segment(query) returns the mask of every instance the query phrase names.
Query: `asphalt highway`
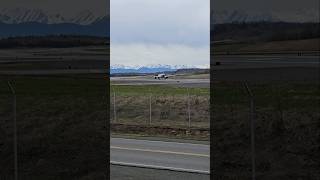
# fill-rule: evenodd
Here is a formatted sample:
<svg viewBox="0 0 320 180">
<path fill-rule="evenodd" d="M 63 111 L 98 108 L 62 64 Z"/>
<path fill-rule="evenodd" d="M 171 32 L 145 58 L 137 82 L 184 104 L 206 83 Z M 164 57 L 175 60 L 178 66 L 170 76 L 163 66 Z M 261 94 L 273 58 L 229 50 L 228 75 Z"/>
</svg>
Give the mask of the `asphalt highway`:
<svg viewBox="0 0 320 180">
<path fill-rule="evenodd" d="M 184 143 L 172 142 L 154 141 L 144 140 L 126 139 L 120 138 L 111 138 L 110 151 L 110 163 L 114 165 L 128 166 L 137 167 L 141 167 L 154 169 L 171 170 L 176 171 L 196 173 L 205 174 L 209 174 L 210 160 L 209 154 L 210 150 L 209 145 Z"/>
</svg>

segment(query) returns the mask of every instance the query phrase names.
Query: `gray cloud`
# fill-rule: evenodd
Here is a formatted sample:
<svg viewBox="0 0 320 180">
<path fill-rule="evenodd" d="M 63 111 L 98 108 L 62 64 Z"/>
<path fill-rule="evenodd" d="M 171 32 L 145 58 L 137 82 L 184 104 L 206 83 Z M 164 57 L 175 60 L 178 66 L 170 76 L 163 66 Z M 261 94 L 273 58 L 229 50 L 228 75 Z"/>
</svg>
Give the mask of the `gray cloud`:
<svg viewBox="0 0 320 180">
<path fill-rule="evenodd" d="M 111 41 L 114 42 L 128 43 L 137 42 L 158 43 L 165 44 L 178 43 L 185 44 L 202 45 L 208 43 L 210 18 L 209 17 L 210 11 L 209 0 L 173 0 L 169 1 L 157 0 L 113 0 L 111 3 Z"/>
</svg>

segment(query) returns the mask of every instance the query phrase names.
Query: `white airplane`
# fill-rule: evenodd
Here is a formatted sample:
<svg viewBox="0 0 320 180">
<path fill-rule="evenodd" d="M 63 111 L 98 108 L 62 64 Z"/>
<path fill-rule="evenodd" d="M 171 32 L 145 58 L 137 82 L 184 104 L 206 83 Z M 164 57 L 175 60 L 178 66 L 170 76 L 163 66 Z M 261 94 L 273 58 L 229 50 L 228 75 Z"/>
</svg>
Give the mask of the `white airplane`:
<svg viewBox="0 0 320 180">
<path fill-rule="evenodd" d="M 166 74 L 162 73 L 154 76 L 155 79 L 160 79 L 158 80 L 163 79 L 168 79 L 168 76 Z"/>
</svg>

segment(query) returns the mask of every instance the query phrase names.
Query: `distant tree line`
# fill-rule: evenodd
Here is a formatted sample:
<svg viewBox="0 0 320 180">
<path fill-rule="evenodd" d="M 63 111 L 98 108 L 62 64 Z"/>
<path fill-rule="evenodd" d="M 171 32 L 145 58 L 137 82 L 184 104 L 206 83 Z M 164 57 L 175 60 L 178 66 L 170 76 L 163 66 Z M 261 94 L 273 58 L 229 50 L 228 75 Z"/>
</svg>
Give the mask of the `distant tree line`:
<svg viewBox="0 0 320 180">
<path fill-rule="evenodd" d="M 16 37 L 12 37 L 1 39 L 0 40 L 0 48 L 22 48 L 26 47 L 30 48 L 43 47 L 54 48 L 75 47 L 82 46 L 103 45 L 108 45 L 109 43 L 109 38 L 98 37 L 92 36 L 80 36 L 60 35 L 51 35 L 47 36 L 36 36 Z"/>
<path fill-rule="evenodd" d="M 319 23 L 296 23 L 274 22 L 257 22 L 253 23 L 239 23 L 217 24 L 213 25 L 211 29 L 211 36 L 213 41 L 227 40 L 231 40 L 243 42 L 268 41 L 296 40 L 316 38 L 320 38 L 320 27 Z"/>
</svg>

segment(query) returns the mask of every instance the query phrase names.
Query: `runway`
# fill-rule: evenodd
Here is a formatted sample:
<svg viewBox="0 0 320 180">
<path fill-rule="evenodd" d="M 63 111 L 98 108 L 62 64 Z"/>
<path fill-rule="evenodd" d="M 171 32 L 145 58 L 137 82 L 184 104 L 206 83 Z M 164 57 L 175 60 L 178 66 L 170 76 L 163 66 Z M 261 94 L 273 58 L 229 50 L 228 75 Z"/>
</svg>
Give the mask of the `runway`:
<svg viewBox="0 0 320 180">
<path fill-rule="evenodd" d="M 172 142 L 154 141 L 144 140 L 126 139 L 120 138 L 111 138 L 110 143 L 110 158 L 111 164 L 118 165 L 138 167 L 142 167 L 154 169 L 158 169 L 197 173 L 204 174 L 209 174 L 210 162 L 210 156 L 209 158 L 210 150 L 209 145 L 197 144 L 184 143 Z"/>
<path fill-rule="evenodd" d="M 187 87 L 209 87 L 210 81 L 210 79 L 188 79 L 172 77 L 168 79 L 164 79 L 158 80 L 159 79 L 154 79 L 153 76 L 135 76 L 133 77 L 111 77 L 110 79 L 113 85 L 171 85 Z"/>
<path fill-rule="evenodd" d="M 318 55 L 306 55 L 300 56 L 293 54 L 274 54 L 272 55 L 213 55 L 211 62 L 213 65 L 213 80 L 222 81 L 279 81 L 290 81 L 288 80 L 299 81 L 318 80 L 319 76 L 320 60 Z M 104 61 L 94 60 L 87 60 L 83 61 L 75 60 L 51 60 L 50 65 L 37 59 L 38 63 L 24 64 L 22 69 L 15 67 L 11 64 L 1 64 L 0 75 L 48 75 L 71 74 L 107 74 L 107 70 L 100 67 L 104 67 Z M 210 78 L 194 78 L 192 74 L 186 74 L 188 75 L 173 76 L 166 80 L 160 80 L 154 79 L 152 75 L 146 76 L 124 77 L 111 77 L 110 80 L 113 85 L 170 85 L 184 87 L 210 87 Z M 214 65 L 219 61 L 221 65 Z M 38 64 L 34 68 L 32 64 Z M 67 69 L 69 65 L 73 69 Z"/>
<path fill-rule="evenodd" d="M 59 75 L 85 74 L 107 74 L 107 71 L 103 69 L 76 69 L 72 70 L 62 69 L 55 69 L 51 70 L 0 70 L 0 75 L 40 75 L 38 76 L 45 75 Z"/>
<path fill-rule="evenodd" d="M 310 67 L 319 66 L 320 61 L 319 60 L 319 56 L 312 55 L 308 56 L 286 55 L 216 55 L 218 56 L 213 56 L 213 60 L 212 63 L 215 64 L 216 62 L 220 62 L 222 64 L 219 66 L 215 66 L 216 69 L 227 69 L 231 68 L 235 69 L 248 68 L 265 68 L 288 67 Z"/>
</svg>

